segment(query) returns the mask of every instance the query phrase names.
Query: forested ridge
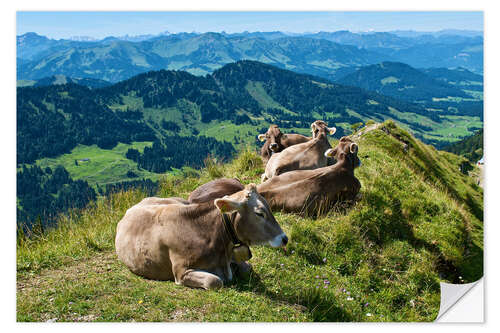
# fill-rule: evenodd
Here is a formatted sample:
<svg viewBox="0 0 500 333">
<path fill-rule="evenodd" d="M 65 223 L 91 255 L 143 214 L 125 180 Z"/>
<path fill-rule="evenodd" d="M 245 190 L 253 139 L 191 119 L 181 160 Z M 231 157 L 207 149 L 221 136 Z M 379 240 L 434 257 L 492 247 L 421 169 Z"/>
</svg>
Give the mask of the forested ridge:
<svg viewBox="0 0 500 333">
<path fill-rule="evenodd" d="M 444 98 L 451 96 L 466 98 L 471 97 L 463 91 L 441 80 L 437 80 L 423 72 L 416 69 L 406 64 L 393 62 L 382 62 L 384 63 L 362 67 L 363 68 L 338 80 L 338 82 L 342 84 L 361 87 L 366 90 L 375 91 L 379 93 L 399 99 L 411 102 L 421 100 L 431 100 L 434 98 Z M 435 71 L 434 76 L 441 74 L 441 71 Z M 449 71 L 449 75 L 455 74 Z"/>
<path fill-rule="evenodd" d="M 479 130 L 473 135 L 464 139 L 464 140 L 457 142 L 446 147 L 445 146 L 443 150 L 459 155 L 462 155 L 474 163 L 483 157 L 483 139 L 484 141 L 483 133 L 483 129 Z"/>
</svg>

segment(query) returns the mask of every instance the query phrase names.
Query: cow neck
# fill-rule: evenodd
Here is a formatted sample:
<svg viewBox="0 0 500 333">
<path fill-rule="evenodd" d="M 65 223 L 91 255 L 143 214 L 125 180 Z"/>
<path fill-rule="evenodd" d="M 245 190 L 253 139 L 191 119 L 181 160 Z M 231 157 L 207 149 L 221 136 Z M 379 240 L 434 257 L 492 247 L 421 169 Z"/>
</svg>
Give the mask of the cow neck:
<svg viewBox="0 0 500 333">
<path fill-rule="evenodd" d="M 334 165 L 331 166 L 339 165 L 339 167 L 344 167 L 348 172 L 353 173 L 354 173 L 354 162 L 353 155 L 351 154 L 345 154 L 345 156 L 343 159 L 339 159 Z"/>
<path fill-rule="evenodd" d="M 238 238 L 236 234 L 236 232 L 233 225 L 237 212 L 233 212 L 230 218 L 227 213 L 222 213 L 222 219 L 224 227 L 226 231 L 229 235 L 231 239 L 231 242 L 236 246 L 243 244 Z"/>
<path fill-rule="evenodd" d="M 329 143 L 328 138 L 326 133 L 321 133 L 314 139 L 316 139 L 318 143 L 322 144 L 329 145 Z"/>
</svg>

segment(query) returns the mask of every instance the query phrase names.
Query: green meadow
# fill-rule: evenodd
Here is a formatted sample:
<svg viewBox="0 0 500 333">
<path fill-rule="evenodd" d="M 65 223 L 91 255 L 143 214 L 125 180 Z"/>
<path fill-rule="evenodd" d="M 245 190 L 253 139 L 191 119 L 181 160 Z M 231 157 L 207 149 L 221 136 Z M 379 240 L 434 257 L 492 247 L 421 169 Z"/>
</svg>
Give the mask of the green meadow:
<svg viewBox="0 0 500 333">
<path fill-rule="evenodd" d="M 134 142 L 131 144 L 126 144 L 120 143 L 112 149 L 101 149 L 95 145 L 89 146 L 79 145 L 72 150 L 69 154 L 64 154 L 55 158 L 44 158 L 36 161 L 37 165 L 43 168 L 49 167 L 54 169 L 56 166 L 61 165 L 68 171 L 73 179 L 81 179 L 87 181 L 90 185 L 112 183 L 130 180 L 146 178 L 156 180 L 160 178 L 159 174 L 153 173 L 143 169 L 138 169 L 137 164 L 133 161 L 126 158 L 126 153 L 129 148 L 133 148 L 142 152 L 146 146 L 151 146 L 153 142 Z M 133 178 L 127 177 L 127 171 L 132 171 L 138 176 Z"/>
</svg>

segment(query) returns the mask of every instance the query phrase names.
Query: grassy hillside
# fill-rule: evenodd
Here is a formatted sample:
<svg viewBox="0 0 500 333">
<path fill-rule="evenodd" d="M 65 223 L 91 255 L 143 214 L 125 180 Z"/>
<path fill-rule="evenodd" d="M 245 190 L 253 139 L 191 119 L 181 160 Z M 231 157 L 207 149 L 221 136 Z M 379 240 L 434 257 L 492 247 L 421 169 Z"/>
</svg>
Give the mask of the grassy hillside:
<svg viewBox="0 0 500 333">
<path fill-rule="evenodd" d="M 133 148 L 142 152 L 146 146 L 151 146 L 153 142 L 134 142 L 131 144 L 126 144 L 120 143 L 112 149 L 101 149 L 95 145 L 89 146 L 79 145 L 68 154 L 64 154 L 54 158 L 45 158 L 37 160 L 36 164 L 44 169 L 48 167 L 54 168 L 58 165 L 62 165 L 69 173 L 73 179 L 81 179 L 87 181 L 90 185 L 112 183 L 137 179 L 148 178 L 154 180 L 160 179 L 160 175 L 143 169 L 139 170 L 136 163 L 125 156 L 128 149 Z M 127 176 L 128 171 L 134 172 L 137 176 L 132 178 Z M 75 159 L 78 164 L 75 164 Z"/>
<path fill-rule="evenodd" d="M 238 279 L 233 284 L 218 291 L 203 291 L 178 286 L 171 282 L 150 281 L 133 275 L 114 255 L 114 240 L 116 225 L 127 209 L 142 199 L 145 195 L 137 191 L 119 193 L 98 202 L 80 214 L 61 217 L 58 228 L 30 239 L 18 237 L 17 254 L 17 321 L 365 321 L 433 321 L 438 314 L 440 298 L 439 282 L 468 283 L 476 280 L 483 275 L 483 193 L 472 178 L 459 172 L 458 165 L 465 159 L 447 152 L 441 152 L 420 142 L 389 121 L 378 127 L 374 126 L 353 135 L 359 146 L 359 156 L 363 163 L 356 173 L 362 185 L 360 201 L 351 205 L 339 204 L 325 216 L 314 219 L 293 214 L 275 213 L 278 221 L 291 240 L 286 250 L 263 247 L 255 247 L 251 261 L 254 271 L 248 279 Z M 158 195 L 186 197 L 197 186 L 217 177 L 237 177 L 244 183 L 257 182 L 264 169 L 256 152 L 245 150 L 231 163 L 218 165 L 211 162 L 205 169 L 165 178 Z"/>
</svg>

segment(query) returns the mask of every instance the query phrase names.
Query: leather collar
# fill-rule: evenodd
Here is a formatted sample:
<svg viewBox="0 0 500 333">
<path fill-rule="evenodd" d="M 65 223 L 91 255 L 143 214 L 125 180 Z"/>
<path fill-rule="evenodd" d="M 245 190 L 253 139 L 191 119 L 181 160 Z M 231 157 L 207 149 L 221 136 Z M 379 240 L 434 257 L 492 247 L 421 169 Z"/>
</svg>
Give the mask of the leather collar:
<svg viewBox="0 0 500 333">
<path fill-rule="evenodd" d="M 234 229 L 233 225 L 234 219 L 237 213 L 235 212 L 229 217 L 227 213 L 222 213 L 222 218 L 224 226 L 230 237 L 233 244 L 236 246 L 243 244 L 238 238 Z"/>
</svg>

